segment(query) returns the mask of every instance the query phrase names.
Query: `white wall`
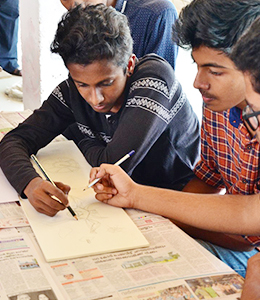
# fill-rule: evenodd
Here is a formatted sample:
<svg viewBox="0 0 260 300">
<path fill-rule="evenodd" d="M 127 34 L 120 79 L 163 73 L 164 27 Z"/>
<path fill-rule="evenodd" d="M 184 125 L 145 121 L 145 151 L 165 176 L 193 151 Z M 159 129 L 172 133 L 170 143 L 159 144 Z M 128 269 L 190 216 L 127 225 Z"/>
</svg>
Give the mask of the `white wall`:
<svg viewBox="0 0 260 300">
<path fill-rule="evenodd" d="M 202 115 L 202 99 L 201 95 L 199 91 L 193 87 L 193 83 L 197 72 L 197 68 L 196 63 L 194 63 L 191 57 L 191 52 L 187 50 L 180 48 L 179 51 L 176 64 L 176 75 L 178 80 L 181 84 L 192 106 L 200 121 L 201 121 Z"/>
<path fill-rule="evenodd" d="M 58 22 L 65 11 L 59 0 L 46 0 L 42 1 L 38 0 L 22 0 L 20 3 L 20 17 L 22 54 L 23 82 L 23 100 L 25 109 L 33 109 L 38 108 L 51 92 L 55 86 L 67 76 L 67 71 L 60 57 L 50 52 L 50 45 L 54 37 Z"/>
</svg>

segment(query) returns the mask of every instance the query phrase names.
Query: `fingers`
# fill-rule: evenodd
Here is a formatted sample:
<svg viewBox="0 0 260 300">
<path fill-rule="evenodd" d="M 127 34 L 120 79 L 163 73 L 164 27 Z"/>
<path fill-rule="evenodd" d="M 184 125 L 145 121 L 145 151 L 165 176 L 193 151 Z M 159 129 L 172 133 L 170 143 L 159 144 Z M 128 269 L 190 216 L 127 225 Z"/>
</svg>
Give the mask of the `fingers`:
<svg viewBox="0 0 260 300">
<path fill-rule="evenodd" d="M 53 186 L 50 182 L 46 181 L 39 177 L 32 179 L 25 189 L 24 192 L 30 202 L 33 206 L 38 212 L 43 213 L 49 216 L 53 216 L 57 214 L 61 210 L 65 209 L 68 205 L 68 198 L 66 194 L 70 191 L 70 187 L 59 182 L 56 182 L 57 186 Z"/>
<path fill-rule="evenodd" d="M 59 202 L 51 197 L 46 202 L 46 196 L 43 202 L 41 199 L 31 200 L 29 199 L 30 202 L 39 213 L 42 213 L 46 215 L 51 217 L 55 216 L 58 212 L 65 209 L 65 206 L 63 205 Z"/>
<path fill-rule="evenodd" d="M 71 189 L 71 187 L 67 185 L 60 182 L 55 182 L 56 186 L 61 190 L 63 191 L 63 193 L 67 195 Z"/>
<path fill-rule="evenodd" d="M 90 176 L 89 183 L 90 183 L 98 177 L 96 176 L 99 170 L 99 168 L 92 168 L 90 172 Z"/>
<path fill-rule="evenodd" d="M 115 194 L 107 193 L 97 193 L 95 196 L 96 199 L 102 202 L 108 203 L 106 202 L 104 202 L 111 199 L 114 195 Z"/>
<path fill-rule="evenodd" d="M 99 183 L 100 184 L 96 184 L 93 188 L 96 194 L 96 196 L 99 197 L 99 195 L 102 195 L 100 199 L 98 198 L 97 199 L 101 201 L 105 200 L 104 199 L 103 197 L 107 197 L 110 198 L 118 193 L 118 192 L 115 188 L 107 187 Z"/>
</svg>

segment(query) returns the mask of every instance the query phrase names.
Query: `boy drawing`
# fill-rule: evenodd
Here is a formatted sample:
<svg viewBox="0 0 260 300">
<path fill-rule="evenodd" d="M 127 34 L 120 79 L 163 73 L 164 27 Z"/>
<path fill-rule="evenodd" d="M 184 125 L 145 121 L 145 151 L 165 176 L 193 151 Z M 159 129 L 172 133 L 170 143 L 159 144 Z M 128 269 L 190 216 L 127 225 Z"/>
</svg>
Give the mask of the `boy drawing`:
<svg viewBox="0 0 260 300">
<path fill-rule="evenodd" d="M 179 84 L 169 63 L 153 53 L 138 60 L 132 50 L 133 43 L 126 17 L 112 7 L 99 4 L 94 6 L 78 6 L 68 12 L 59 23 L 55 38 L 51 46 L 52 52 L 60 54 L 69 72 L 69 78 L 60 84 L 43 104 L 41 108 L 35 111 L 27 120 L 5 136 L 0 145 L 0 166 L 8 179 L 22 197 L 27 197 L 37 211 L 52 216 L 68 204 L 67 195 L 69 187 L 63 183 L 57 183 L 58 189 L 41 179 L 32 166 L 29 157 L 43 147 L 72 124 L 76 123 L 78 127 L 77 144 L 91 166 L 98 166 L 103 162 L 114 163 L 131 150 L 135 150 L 135 155 L 121 165 L 136 181 L 145 184 L 181 189 L 193 176 L 192 170 L 198 158 L 199 150 L 199 122 Z M 62 203 L 56 201 L 50 196 L 56 196 Z"/>
</svg>

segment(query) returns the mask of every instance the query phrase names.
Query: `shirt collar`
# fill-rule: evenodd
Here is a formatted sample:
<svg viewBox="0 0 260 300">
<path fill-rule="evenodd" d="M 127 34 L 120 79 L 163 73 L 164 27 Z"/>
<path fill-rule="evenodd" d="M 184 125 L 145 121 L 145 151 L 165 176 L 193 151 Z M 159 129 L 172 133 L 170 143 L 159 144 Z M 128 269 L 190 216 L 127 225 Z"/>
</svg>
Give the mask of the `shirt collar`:
<svg viewBox="0 0 260 300">
<path fill-rule="evenodd" d="M 237 128 L 238 128 L 241 122 L 242 122 L 241 109 L 237 107 L 234 107 L 230 109 L 229 116 L 229 121 L 231 125 Z"/>
<path fill-rule="evenodd" d="M 128 1 L 124 0 L 117 0 L 115 7 L 116 10 L 122 12 L 120 13 L 124 13 L 125 7 L 123 6 L 127 5 L 123 3 Z"/>
</svg>

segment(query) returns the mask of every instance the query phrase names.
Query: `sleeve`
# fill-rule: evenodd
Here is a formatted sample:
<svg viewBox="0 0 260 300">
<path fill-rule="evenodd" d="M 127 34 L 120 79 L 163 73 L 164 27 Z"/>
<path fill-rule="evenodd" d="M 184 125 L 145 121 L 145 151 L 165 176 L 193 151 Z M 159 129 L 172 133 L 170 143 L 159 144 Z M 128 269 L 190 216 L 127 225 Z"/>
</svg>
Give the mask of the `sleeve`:
<svg viewBox="0 0 260 300">
<path fill-rule="evenodd" d="M 209 119 L 207 116 L 207 112 L 205 108 L 204 109 L 203 118 L 202 122 L 201 131 L 201 158 L 195 167 L 194 172 L 197 177 L 208 184 L 212 186 L 221 188 L 225 188 L 225 186 L 220 173 L 218 170 L 218 165 L 217 160 L 212 144 L 211 140 L 212 134 L 209 133 L 208 125 Z"/>
<path fill-rule="evenodd" d="M 63 92 L 63 87 L 67 85 L 65 81 L 64 83 L 57 87 L 39 109 L 35 110 L 32 115 L 17 127 L 6 135 L 2 140 L 0 144 L 0 165 L 5 175 L 11 184 L 15 189 L 21 195 L 27 184 L 35 177 L 39 176 L 35 171 L 30 161 L 29 156 L 48 144 L 51 140 L 64 131 L 67 126 L 75 121 L 71 110 L 66 103 Z"/>
<path fill-rule="evenodd" d="M 173 42 L 172 37 L 172 27 L 178 17 L 176 9 L 174 8 L 169 8 L 165 10 L 159 16 L 155 16 L 150 20 L 148 36 L 144 51 L 144 54 L 155 53 L 167 60 L 175 70 L 175 66 L 178 52 L 178 46 Z"/>
<path fill-rule="evenodd" d="M 80 142 L 79 146 L 89 163 L 93 166 L 98 166 L 102 163 L 114 163 L 119 159 L 132 150 L 136 152 L 132 157 L 123 164 L 123 167 L 130 175 L 133 170 L 144 158 L 148 152 L 165 130 L 167 126 L 171 121 L 170 119 L 173 114 L 171 110 L 178 98 L 182 96 L 180 84 L 175 79 L 173 70 L 168 63 L 157 60 L 155 63 L 142 66 L 142 72 L 140 69 L 134 74 L 126 103 L 119 120 L 118 126 L 114 133 L 112 140 L 105 145 L 100 142 L 93 139 L 85 139 Z M 169 78 L 170 83 L 166 80 L 161 78 L 156 74 L 164 74 L 163 76 Z M 171 91 L 175 91 L 172 96 Z"/>
</svg>

